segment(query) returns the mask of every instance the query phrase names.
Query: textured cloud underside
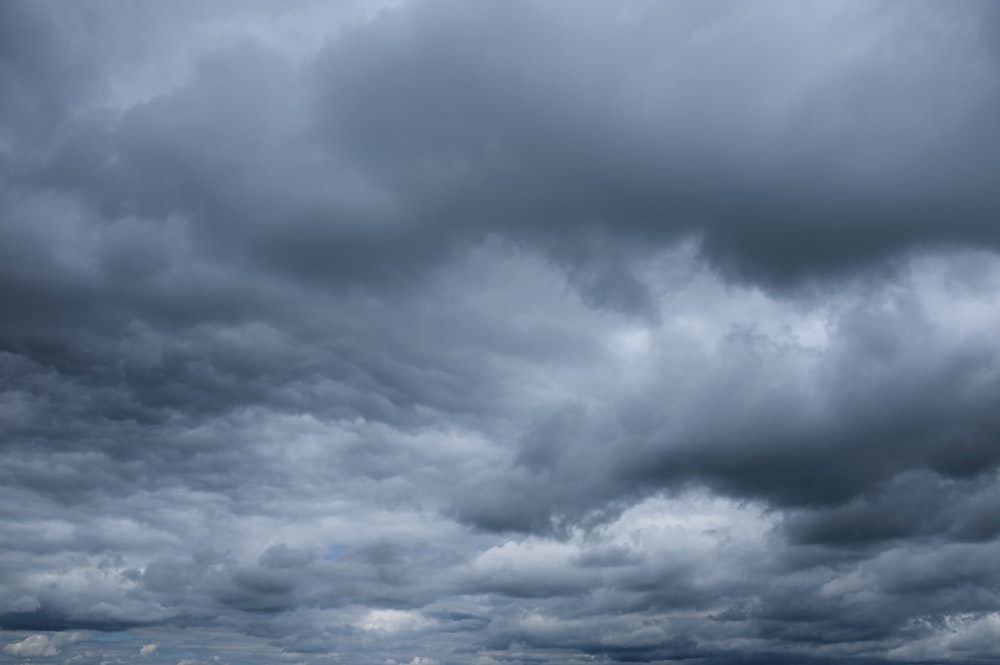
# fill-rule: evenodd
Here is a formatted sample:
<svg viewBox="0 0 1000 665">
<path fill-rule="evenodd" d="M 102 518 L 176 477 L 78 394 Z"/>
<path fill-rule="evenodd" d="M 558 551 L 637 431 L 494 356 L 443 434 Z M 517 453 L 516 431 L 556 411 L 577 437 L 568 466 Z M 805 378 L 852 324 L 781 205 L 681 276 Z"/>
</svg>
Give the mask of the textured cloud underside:
<svg viewBox="0 0 1000 665">
<path fill-rule="evenodd" d="M 553 663 L 985 663 L 995 659 L 1000 630 L 1000 362 L 1000 152 L 1000 13 L 995 2 L 474 2 L 454 0 L 271 3 L 7 2 L 0 5 L 0 663 L 506 665 Z"/>
</svg>

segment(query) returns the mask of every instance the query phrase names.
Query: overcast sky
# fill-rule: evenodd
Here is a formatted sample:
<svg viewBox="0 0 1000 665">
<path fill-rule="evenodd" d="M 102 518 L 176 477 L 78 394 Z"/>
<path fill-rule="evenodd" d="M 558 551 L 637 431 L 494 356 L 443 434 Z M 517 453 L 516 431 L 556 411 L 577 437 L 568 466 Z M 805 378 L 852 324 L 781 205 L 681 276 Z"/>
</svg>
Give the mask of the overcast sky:
<svg viewBox="0 0 1000 665">
<path fill-rule="evenodd" d="M 1000 634 L 1000 2 L 984 1 L 445 0 L 234 1 L 5 0 L 0 9 L 0 662 L 81 665 L 399 665 L 996 663 Z"/>
</svg>

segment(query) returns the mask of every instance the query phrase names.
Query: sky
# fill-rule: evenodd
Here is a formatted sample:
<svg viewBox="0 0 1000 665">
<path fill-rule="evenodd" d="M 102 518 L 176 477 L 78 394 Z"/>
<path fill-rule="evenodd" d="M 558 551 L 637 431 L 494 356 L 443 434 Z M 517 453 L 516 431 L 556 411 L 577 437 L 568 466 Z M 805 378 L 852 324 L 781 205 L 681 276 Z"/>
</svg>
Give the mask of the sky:
<svg viewBox="0 0 1000 665">
<path fill-rule="evenodd" d="M 1000 29 L 1000 3 L 984 0 L 572 0 L 10 1 L 0 2 L 0 665 L 607 665 L 645 663 L 700 665 L 985 664 L 1000 658 Z"/>
</svg>

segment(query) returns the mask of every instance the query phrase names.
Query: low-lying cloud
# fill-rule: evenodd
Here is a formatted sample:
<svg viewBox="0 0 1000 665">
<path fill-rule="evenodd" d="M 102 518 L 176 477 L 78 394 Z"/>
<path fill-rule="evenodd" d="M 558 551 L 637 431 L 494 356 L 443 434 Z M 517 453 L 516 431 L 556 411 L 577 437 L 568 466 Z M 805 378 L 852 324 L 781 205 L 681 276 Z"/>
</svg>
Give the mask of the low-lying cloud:
<svg viewBox="0 0 1000 665">
<path fill-rule="evenodd" d="M 8 1 L 0 10 L 0 662 L 93 663 L 367 663 L 425 665 L 627 662 L 770 663 L 989 662 L 998 633 L 998 542 L 1000 242 L 997 151 L 998 10 L 991 2 L 507 2 L 408 1 L 376 3 L 64 4 Z"/>
</svg>

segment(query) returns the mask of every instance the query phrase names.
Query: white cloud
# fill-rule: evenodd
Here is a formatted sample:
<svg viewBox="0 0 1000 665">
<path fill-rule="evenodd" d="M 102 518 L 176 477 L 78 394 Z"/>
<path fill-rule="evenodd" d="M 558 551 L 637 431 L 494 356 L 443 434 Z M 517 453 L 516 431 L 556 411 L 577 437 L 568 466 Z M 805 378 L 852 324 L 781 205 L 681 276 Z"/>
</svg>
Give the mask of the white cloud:
<svg viewBox="0 0 1000 665">
<path fill-rule="evenodd" d="M 36 634 L 30 636 L 19 642 L 6 645 L 3 648 L 3 652 L 12 656 L 22 658 L 47 657 L 59 655 L 60 651 L 47 636 L 40 634 Z"/>
<path fill-rule="evenodd" d="M 384 610 L 372 610 L 362 619 L 357 624 L 363 631 L 393 634 L 418 630 L 427 627 L 435 623 L 415 611 L 410 611 L 388 609 Z"/>
</svg>

